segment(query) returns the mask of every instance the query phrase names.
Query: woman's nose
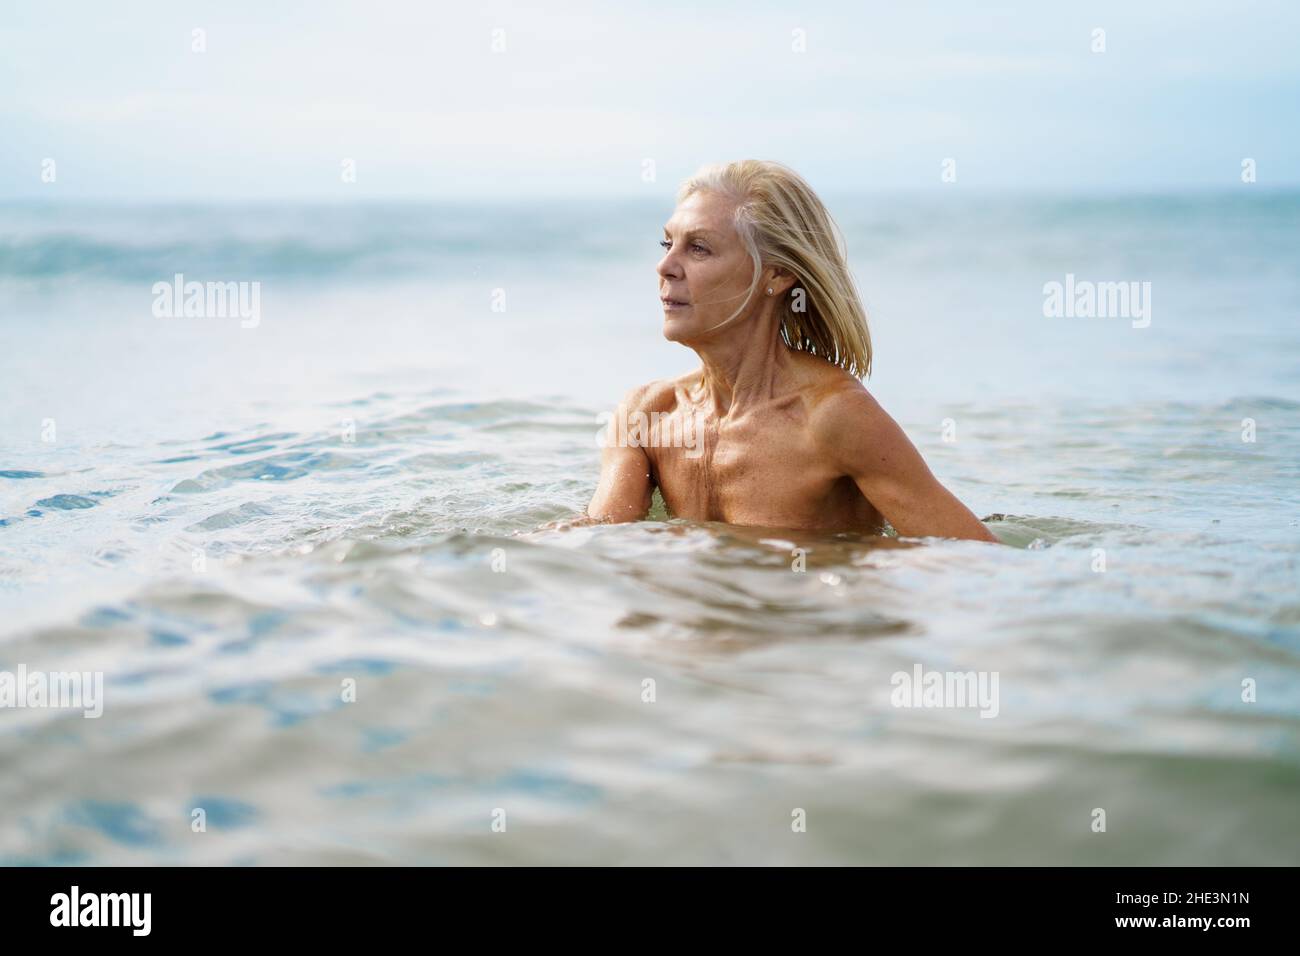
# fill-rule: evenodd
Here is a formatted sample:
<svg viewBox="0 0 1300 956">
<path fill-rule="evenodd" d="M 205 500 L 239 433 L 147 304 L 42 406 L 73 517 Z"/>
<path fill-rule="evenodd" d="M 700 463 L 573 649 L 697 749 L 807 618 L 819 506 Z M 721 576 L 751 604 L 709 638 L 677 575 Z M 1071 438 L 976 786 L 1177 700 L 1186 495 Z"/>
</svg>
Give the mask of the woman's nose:
<svg viewBox="0 0 1300 956">
<path fill-rule="evenodd" d="M 680 278 L 681 274 L 680 268 L 670 250 L 661 259 L 657 265 L 656 271 L 659 276 L 666 278 Z"/>
</svg>

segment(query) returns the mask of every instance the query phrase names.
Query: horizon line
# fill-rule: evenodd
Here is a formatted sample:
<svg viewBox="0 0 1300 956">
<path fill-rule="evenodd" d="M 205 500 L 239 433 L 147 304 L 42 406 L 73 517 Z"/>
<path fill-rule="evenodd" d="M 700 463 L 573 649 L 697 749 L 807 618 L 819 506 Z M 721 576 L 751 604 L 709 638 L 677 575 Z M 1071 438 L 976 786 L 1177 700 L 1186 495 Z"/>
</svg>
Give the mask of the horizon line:
<svg viewBox="0 0 1300 956">
<path fill-rule="evenodd" d="M 277 196 L 255 195 L 218 195 L 124 196 L 120 194 L 48 195 L 0 195 L 0 205 L 102 204 L 107 205 L 344 205 L 348 204 L 393 205 L 402 204 L 475 205 L 574 202 L 587 204 L 673 201 L 675 187 L 661 195 L 644 193 L 524 193 L 467 195 L 463 194 L 421 194 L 344 196 L 336 194 L 310 194 Z M 1246 189 L 1246 194 L 1263 193 L 1273 196 L 1300 193 L 1300 182 L 1273 184 L 1209 184 L 1161 187 L 1155 186 L 1081 187 L 1068 188 L 1003 186 L 961 186 L 953 184 L 861 189 L 820 188 L 819 195 L 840 200 L 887 198 L 893 196 L 938 198 L 946 193 L 953 198 L 968 197 L 1080 199 L 1132 198 L 1173 198 L 1221 196 Z"/>
</svg>

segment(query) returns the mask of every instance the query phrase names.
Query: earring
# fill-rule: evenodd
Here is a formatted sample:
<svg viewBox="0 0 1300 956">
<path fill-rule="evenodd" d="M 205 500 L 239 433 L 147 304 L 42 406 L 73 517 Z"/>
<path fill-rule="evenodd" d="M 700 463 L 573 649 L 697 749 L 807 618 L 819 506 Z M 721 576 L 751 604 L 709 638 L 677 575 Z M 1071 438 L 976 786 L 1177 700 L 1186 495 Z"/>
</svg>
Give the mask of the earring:
<svg viewBox="0 0 1300 956">
<path fill-rule="evenodd" d="M 766 294 L 770 296 L 773 295 L 773 289 L 769 286 L 766 291 Z"/>
</svg>

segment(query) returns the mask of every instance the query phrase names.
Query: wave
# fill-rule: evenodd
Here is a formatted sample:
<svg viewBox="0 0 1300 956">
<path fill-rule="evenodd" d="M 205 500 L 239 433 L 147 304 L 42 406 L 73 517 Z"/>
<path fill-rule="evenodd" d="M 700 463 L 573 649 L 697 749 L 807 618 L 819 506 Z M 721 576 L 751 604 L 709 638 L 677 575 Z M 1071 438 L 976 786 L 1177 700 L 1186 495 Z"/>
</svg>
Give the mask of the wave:
<svg viewBox="0 0 1300 956">
<path fill-rule="evenodd" d="M 119 281 L 157 281 L 179 272 L 200 280 L 229 280 L 269 278 L 352 279 L 450 275 L 464 276 L 467 266 L 490 272 L 499 265 L 550 260 L 559 264 L 579 253 L 587 260 L 634 253 L 641 234 L 611 213 L 586 210 L 562 218 L 545 212 L 545 207 L 512 209 L 361 205 L 357 206 L 188 207 L 144 206 L 111 207 L 0 207 L 0 279 L 44 280 L 71 277 Z"/>
</svg>

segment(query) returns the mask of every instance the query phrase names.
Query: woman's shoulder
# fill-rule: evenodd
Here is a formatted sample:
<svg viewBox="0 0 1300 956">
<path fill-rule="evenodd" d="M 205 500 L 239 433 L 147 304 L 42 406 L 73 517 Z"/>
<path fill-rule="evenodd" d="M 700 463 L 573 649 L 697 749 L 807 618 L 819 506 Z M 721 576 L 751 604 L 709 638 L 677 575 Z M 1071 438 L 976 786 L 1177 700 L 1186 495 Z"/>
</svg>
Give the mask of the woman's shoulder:
<svg viewBox="0 0 1300 956">
<path fill-rule="evenodd" d="M 870 394 L 861 380 L 850 372 L 819 356 L 791 350 L 801 374 L 801 390 L 806 395 L 809 407 L 829 411 L 859 405 L 865 400 L 871 400 Z"/>
<path fill-rule="evenodd" d="M 861 380 L 847 371 L 823 360 L 821 367 L 816 370 L 808 395 L 809 423 L 815 433 L 833 441 L 841 439 L 845 430 L 860 430 L 867 426 L 876 424 L 888 416 Z"/>
<path fill-rule="evenodd" d="M 620 404 L 632 411 L 657 412 L 666 412 L 675 407 L 678 401 L 679 392 L 686 387 L 692 377 L 698 378 L 698 373 L 688 373 L 675 379 L 657 379 L 631 388 L 624 396 Z"/>
</svg>

